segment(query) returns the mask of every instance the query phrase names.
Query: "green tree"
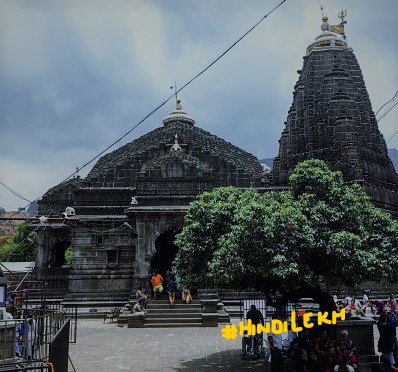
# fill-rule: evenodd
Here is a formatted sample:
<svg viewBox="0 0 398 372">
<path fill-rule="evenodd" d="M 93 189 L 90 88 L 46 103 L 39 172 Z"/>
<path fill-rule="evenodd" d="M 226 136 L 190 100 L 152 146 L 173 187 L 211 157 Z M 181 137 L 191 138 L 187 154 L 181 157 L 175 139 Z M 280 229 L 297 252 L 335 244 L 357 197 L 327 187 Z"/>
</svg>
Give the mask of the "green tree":
<svg viewBox="0 0 398 372">
<path fill-rule="evenodd" d="M 68 247 L 66 250 L 64 255 L 65 259 L 65 264 L 67 265 L 71 265 L 73 260 L 73 251 L 71 247 Z"/>
<path fill-rule="evenodd" d="M 17 225 L 16 232 L 14 236 L 9 236 L 1 241 L 0 242 L 0 261 L 9 261 L 13 262 L 24 261 L 34 261 L 36 257 L 36 244 L 37 234 L 33 232 L 28 223 L 22 223 Z"/>
<path fill-rule="evenodd" d="M 310 160 L 298 165 L 290 177 L 291 189 L 286 192 L 261 194 L 254 190 L 242 190 L 231 187 L 218 189 L 201 194 L 189 207 L 182 232 L 177 236 L 176 244 L 180 248 L 174 263 L 175 272 L 185 281 L 197 286 L 216 285 L 227 287 L 277 286 L 294 287 L 298 285 L 314 285 L 322 281 L 335 284 L 341 282 L 351 285 L 366 280 L 396 280 L 398 271 L 398 223 L 391 216 L 375 207 L 359 185 L 346 185 L 340 172 L 332 172 L 324 161 Z"/>
</svg>

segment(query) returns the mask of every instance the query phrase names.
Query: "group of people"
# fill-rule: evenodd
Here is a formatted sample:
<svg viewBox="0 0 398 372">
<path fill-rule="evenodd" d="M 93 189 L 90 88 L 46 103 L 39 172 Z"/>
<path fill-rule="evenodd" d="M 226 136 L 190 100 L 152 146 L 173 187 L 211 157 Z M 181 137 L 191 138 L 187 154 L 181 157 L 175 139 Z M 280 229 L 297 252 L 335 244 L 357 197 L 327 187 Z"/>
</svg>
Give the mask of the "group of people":
<svg viewBox="0 0 398 372">
<path fill-rule="evenodd" d="M 369 300 L 368 295 L 364 291 L 362 302 L 354 296 L 347 296 L 343 299 L 338 300 L 336 295 L 334 296 L 334 300 L 336 304 L 338 311 L 345 309 L 347 315 L 354 317 L 359 316 L 374 317 L 377 313 L 377 309 L 376 305 Z"/>
<path fill-rule="evenodd" d="M 293 364 L 296 371 L 300 372 L 309 371 L 324 371 L 322 372 L 342 371 L 355 372 L 358 368 L 358 354 L 354 342 L 349 338 L 349 334 L 347 330 L 341 330 L 338 334 L 336 339 L 330 336 L 325 328 L 319 334 L 312 336 L 309 329 L 304 329 L 298 336 L 293 339 L 287 353 L 289 362 Z"/>
<path fill-rule="evenodd" d="M 166 278 L 164 279 L 160 273 L 154 270 L 151 277 L 151 284 L 152 288 L 153 300 L 157 300 L 158 296 L 164 291 L 164 283 L 166 288 L 169 302 L 170 306 L 174 306 L 176 301 L 181 293 L 181 297 L 182 301 L 188 304 L 192 302 L 192 297 L 190 289 L 188 286 L 184 286 L 184 288 L 180 291 L 175 277 L 168 270 L 166 273 Z M 138 311 L 146 312 L 146 305 L 148 298 L 144 291 L 142 287 L 139 287 L 136 292 L 136 303 L 133 308 L 133 312 L 140 312 Z"/>
<path fill-rule="evenodd" d="M 315 336 L 311 334 L 309 329 L 306 328 L 298 334 L 294 332 L 290 329 L 284 338 L 281 333 L 277 334 L 272 332 L 268 333 L 266 339 L 270 352 L 271 371 L 275 371 L 292 370 L 299 372 L 321 372 L 344 371 L 352 372 L 358 369 L 358 355 L 354 343 L 350 338 L 347 330 L 340 331 L 336 339 L 330 336 L 326 329 L 322 329 L 320 333 Z M 256 336 L 244 337 L 242 340 L 242 352 L 248 352 L 255 355 L 259 342 L 263 342 L 263 336 L 260 337 Z M 247 313 L 246 318 L 251 320 L 252 324 L 260 324 L 264 325 L 264 317 L 253 303 Z M 281 320 L 279 315 L 276 312 L 271 318 Z"/>
<path fill-rule="evenodd" d="M 168 269 L 166 273 L 165 283 L 169 301 L 170 305 L 175 305 L 175 302 L 181 292 L 181 298 L 183 302 L 188 303 L 192 302 L 192 298 L 190 288 L 186 285 L 180 292 L 175 276 L 171 274 Z M 154 270 L 151 279 L 152 288 L 153 292 L 153 297 L 156 301 L 158 294 L 162 293 L 164 289 L 163 284 L 164 280 L 161 274 Z"/>
</svg>

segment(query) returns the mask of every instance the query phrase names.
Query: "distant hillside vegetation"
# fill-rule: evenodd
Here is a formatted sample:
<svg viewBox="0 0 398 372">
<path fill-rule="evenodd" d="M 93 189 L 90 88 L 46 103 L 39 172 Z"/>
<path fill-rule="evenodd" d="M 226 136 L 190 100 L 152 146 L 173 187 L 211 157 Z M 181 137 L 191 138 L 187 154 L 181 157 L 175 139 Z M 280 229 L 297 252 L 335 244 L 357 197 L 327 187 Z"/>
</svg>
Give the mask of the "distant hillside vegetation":
<svg viewBox="0 0 398 372">
<path fill-rule="evenodd" d="M 390 158 L 392 161 L 396 171 L 398 172 L 398 150 L 394 148 L 390 149 L 388 149 L 388 153 Z M 261 164 L 265 164 L 269 167 L 272 168 L 274 158 L 267 158 L 263 159 L 259 159 L 259 161 Z"/>
</svg>

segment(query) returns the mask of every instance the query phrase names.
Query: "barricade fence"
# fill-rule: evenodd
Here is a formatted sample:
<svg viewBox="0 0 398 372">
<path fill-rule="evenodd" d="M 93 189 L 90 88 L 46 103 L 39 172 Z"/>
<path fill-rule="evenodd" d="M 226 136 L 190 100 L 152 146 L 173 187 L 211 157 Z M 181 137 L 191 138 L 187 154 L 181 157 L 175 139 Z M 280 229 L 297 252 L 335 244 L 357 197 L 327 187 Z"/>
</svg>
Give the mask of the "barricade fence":
<svg viewBox="0 0 398 372">
<path fill-rule="evenodd" d="M 267 300 L 264 298 L 246 298 L 242 299 L 239 299 L 240 313 L 240 318 L 246 325 L 247 319 L 247 313 L 250 309 L 252 305 L 255 305 L 257 310 L 261 312 L 264 318 L 264 321 L 271 321 L 273 314 L 277 313 L 284 319 L 289 321 L 291 312 L 296 309 L 297 305 L 295 304 L 289 303 L 285 306 L 280 306 L 276 308 L 272 306 L 267 305 Z"/>
<path fill-rule="evenodd" d="M 52 362 L 49 358 L 50 352 L 50 345 L 54 340 L 59 330 L 63 327 L 65 323 L 69 323 L 69 318 L 67 313 L 56 310 L 44 309 L 22 309 L 19 319 L 0 320 L 0 371 L 26 371 L 32 370 L 39 371 L 44 371 L 51 370 L 52 366 Z M 64 347 L 68 351 L 69 337 L 69 332 L 67 337 L 63 337 Z"/>
<path fill-rule="evenodd" d="M 274 302 L 259 292 L 254 292 L 251 296 L 240 297 L 231 295 L 229 292 L 227 297 L 220 292 L 220 299 L 223 304 L 226 311 L 232 317 L 239 317 L 246 325 L 247 319 L 247 313 L 250 309 L 251 305 L 255 305 L 257 309 L 261 312 L 264 318 L 264 321 L 271 321 L 273 314 L 277 313 L 284 320 L 290 321 L 292 310 L 300 313 L 304 311 L 313 311 L 319 309 L 319 306 L 313 299 L 307 298 L 300 299 L 299 302 L 292 303 L 290 302 L 283 306 L 274 307 Z"/>
</svg>

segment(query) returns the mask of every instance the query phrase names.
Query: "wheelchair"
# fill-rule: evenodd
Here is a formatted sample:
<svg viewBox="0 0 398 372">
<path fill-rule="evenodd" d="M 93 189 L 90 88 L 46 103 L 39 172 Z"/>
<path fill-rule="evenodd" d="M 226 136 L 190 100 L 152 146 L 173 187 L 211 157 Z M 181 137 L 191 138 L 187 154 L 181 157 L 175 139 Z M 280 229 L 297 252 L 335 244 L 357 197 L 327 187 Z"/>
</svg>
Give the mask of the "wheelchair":
<svg viewBox="0 0 398 372">
<path fill-rule="evenodd" d="M 263 334 L 257 334 L 253 336 L 249 336 L 245 333 L 242 338 L 242 348 L 241 355 L 242 359 L 246 359 L 250 355 L 253 359 L 264 358 L 268 360 L 270 354 L 270 350 L 267 342 Z"/>
</svg>

